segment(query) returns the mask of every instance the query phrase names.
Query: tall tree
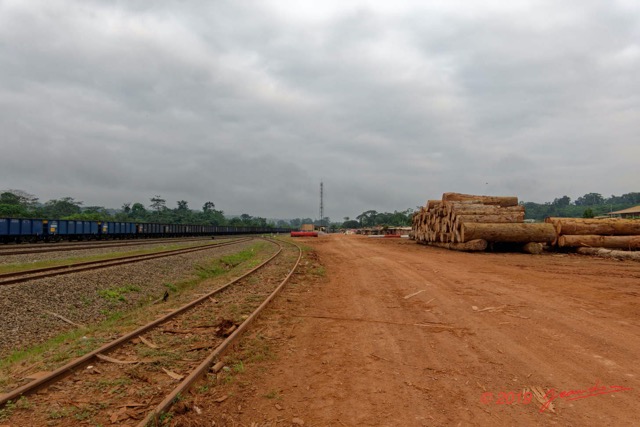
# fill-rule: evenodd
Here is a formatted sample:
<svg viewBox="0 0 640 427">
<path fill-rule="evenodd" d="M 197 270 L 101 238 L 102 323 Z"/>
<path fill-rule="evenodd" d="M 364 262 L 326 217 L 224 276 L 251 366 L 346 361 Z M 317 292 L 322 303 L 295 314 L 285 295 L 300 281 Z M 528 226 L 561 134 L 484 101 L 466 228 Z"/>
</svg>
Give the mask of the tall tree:
<svg viewBox="0 0 640 427">
<path fill-rule="evenodd" d="M 203 206 L 202 210 L 206 213 L 209 212 L 213 211 L 215 209 L 215 205 L 213 202 L 209 201 L 207 201 Z"/>
<path fill-rule="evenodd" d="M 148 213 L 146 209 L 142 203 L 137 202 L 132 205 L 131 210 L 131 215 L 132 219 L 139 221 L 144 221 L 148 220 Z"/>
<path fill-rule="evenodd" d="M 153 203 L 151 203 L 150 208 L 156 211 L 156 218 L 159 222 L 161 216 L 161 212 L 166 209 L 166 200 L 164 199 L 159 195 L 155 195 L 154 197 L 149 200 Z"/>
<path fill-rule="evenodd" d="M 0 194 L 0 204 L 13 205 L 21 205 L 21 198 L 18 196 L 10 192 L 4 192 Z"/>
<path fill-rule="evenodd" d="M 29 216 L 29 212 L 28 207 L 23 201 L 21 197 L 10 192 L 4 192 L 0 194 L 0 217 L 16 217 L 20 218 Z"/>
<path fill-rule="evenodd" d="M 64 218 L 73 215 L 81 213 L 81 205 L 84 203 L 81 201 L 77 201 L 71 197 L 65 197 L 61 199 L 55 199 L 47 201 L 44 206 L 43 211 L 44 215 L 49 218 Z"/>
<path fill-rule="evenodd" d="M 604 203 L 604 199 L 601 194 L 597 193 L 588 193 L 581 197 L 578 197 L 575 201 L 575 205 L 580 206 L 599 205 Z"/>
<path fill-rule="evenodd" d="M 11 194 L 19 199 L 19 203 L 27 208 L 32 208 L 38 203 L 38 198 L 33 195 L 22 190 L 16 189 L 9 189 L 2 192 L 3 194 L 7 193 Z"/>
</svg>

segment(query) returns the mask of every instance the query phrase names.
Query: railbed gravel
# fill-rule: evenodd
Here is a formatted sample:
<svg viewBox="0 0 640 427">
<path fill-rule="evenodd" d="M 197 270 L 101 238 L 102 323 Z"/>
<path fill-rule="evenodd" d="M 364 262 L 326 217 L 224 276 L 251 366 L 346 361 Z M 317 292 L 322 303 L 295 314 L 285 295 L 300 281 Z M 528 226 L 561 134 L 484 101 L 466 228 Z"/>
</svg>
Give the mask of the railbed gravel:
<svg viewBox="0 0 640 427">
<path fill-rule="evenodd" d="M 17 264 L 27 264 L 41 261 L 58 260 L 87 257 L 118 252 L 132 252 L 157 248 L 164 246 L 168 246 L 179 245 L 183 247 L 200 245 L 217 242 L 218 241 L 209 239 L 200 241 L 177 241 L 149 243 L 144 245 L 128 246 L 123 241 L 123 246 L 116 246 L 108 248 L 100 248 L 79 250 L 67 251 L 12 255 L 0 255 L 0 265 Z"/>
<path fill-rule="evenodd" d="M 166 284 L 173 283 L 197 277 L 194 272 L 196 266 L 222 256 L 238 252 L 258 243 L 255 240 L 197 252 L 102 269 L 48 278 L 12 285 L 0 286 L 0 357 L 4 357 L 13 351 L 39 343 L 74 327 L 46 312 L 54 312 L 78 324 L 89 325 L 105 319 L 113 312 L 123 312 L 139 306 L 139 302 L 162 297 L 167 288 Z M 97 291 L 124 287 L 133 286 L 138 290 L 126 293 L 124 301 L 106 298 L 100 295 Z"/>
</svg>

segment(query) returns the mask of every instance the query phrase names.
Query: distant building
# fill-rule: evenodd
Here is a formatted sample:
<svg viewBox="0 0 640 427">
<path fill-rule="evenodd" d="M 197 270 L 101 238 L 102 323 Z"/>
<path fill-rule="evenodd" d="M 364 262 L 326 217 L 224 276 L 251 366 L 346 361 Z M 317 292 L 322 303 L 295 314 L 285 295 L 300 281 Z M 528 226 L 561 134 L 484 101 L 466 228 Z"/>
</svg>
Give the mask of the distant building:
<svg viewBox="0 0 640 427">
<path fill-rule="evenodd" d="M 640 219 L 640 205 L 634 207 L 613 212 L 608 213 L 609 217 L 613 217 L 631 219 Z"/>
<path fill-rule="evenodd" d="M 302 224 L 300 228 L 301 231 L 315 231 L 315 228 L 314 224 Z"/>
</svg>

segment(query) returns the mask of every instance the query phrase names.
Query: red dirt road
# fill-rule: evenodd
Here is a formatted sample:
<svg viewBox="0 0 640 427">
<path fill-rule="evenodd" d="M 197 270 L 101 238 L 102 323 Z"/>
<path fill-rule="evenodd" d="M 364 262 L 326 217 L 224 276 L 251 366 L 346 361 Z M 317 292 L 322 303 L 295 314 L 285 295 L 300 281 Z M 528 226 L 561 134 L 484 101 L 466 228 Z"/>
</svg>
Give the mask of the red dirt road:
<svg viewBox="0 0 640 427">
<path fill-rule="evenodd" d="M 575 255 L 467 254 L 417 245 L 413 241 L 337 235 L 305 240 L 305 244 L 313 246 L 326 270 L 326 280 L 307 289 L 288 289 L 264 321 L 279 329 L 271 332 L 281 343 L 276 350 L 276 359 L 261 372 L 246 373 L 249 381 L 241 392 L 217 407 L 215 413 L 228 412 L 216 425 L 290 425 L 304 421 L 304 426 L 477 426 L 496 425 L 623 426 L 640 425 L 640 366 L 640 263 L 615 261 Z M 548 397 L 534 397 L 535 390 L 551 390 L 571 392 L 569 397 L 558 397 L 546 411 L 540 412 Z"/>
</svg>

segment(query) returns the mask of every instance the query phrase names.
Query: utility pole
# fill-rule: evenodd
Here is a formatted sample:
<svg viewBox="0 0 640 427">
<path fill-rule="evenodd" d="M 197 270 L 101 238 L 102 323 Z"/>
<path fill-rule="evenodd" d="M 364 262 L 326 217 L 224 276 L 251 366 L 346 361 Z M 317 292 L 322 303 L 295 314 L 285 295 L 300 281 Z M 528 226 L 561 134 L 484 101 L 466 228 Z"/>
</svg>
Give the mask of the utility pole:
<svg viewBox="0 0 640 427">
<path fill-rule="evenodd" d="M 324 215 L 323 196 L 323 183 L 321 180 L 320 187 L 320 228 L 322 228 L 323 224 Z"/>
</svg>

